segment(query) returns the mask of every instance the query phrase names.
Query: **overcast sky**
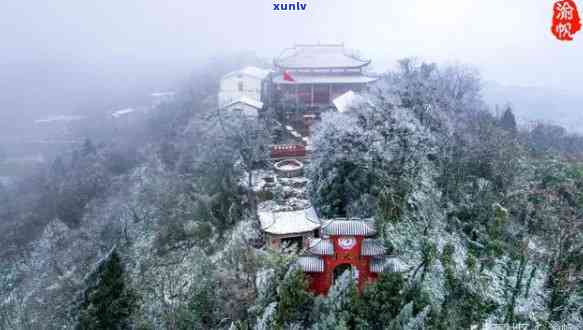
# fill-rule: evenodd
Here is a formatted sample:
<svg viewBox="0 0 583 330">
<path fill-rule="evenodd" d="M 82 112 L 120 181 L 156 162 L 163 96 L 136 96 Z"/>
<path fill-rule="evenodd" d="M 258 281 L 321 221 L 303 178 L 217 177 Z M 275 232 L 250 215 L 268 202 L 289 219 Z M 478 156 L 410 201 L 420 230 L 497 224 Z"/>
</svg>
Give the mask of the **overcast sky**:
<svg viewBox="0 0 583 330">
<path fill-rule="evenodd" d="M 222 51 L 239 50 L 255 50 L 259 55 L 272 56 L 294 43 L 342 42 L 372 58 L 376 68 L 381 69 L 396 59 L 411 55 L 437 61 L 457 61 L 477 66 L 485 79 L 511 84 L 537 84 L 583 90 L 583 32 L 579 32 L 573 42 L 559 42 L 549 33 L 553 0 L 496 0 L 480 1 L 458 0 L 300 0 L 308 5 L 305 12 L 278 12 L 272 10 L 272 0 L 263 0 L 21 0 L 1 2 L 0 7 L 0 61 L 6 64 L 30 63 L 36 61 L 50 61 L 101 64 L 120 61 L 133 61 L 138 64 L 158 61 L 184 64 Z M 576 3 L 583 8 L 583 0 Z"/>
</svg>

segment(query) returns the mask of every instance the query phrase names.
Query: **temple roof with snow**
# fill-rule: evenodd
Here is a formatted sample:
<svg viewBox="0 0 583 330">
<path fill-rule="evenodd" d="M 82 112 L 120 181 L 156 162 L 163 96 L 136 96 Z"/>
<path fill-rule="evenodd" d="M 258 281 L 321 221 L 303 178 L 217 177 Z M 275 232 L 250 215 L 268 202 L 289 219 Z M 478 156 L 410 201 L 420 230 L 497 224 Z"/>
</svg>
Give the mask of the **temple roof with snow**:
<svg viewBox="0 0 583 330">
<path fill-rule="evenodd" d="M 317 255 L 334 255 L 334 246 L 332 240 L 328 239 L 316 238 L 315 239 L 311 239 L 309 242 L 307 251 L 312 254 Z"/>
<path fill-rule="evenodd" d="M 298 263 L 301 269 L 305 272 L 315 273 L 319 273 L 324 272 L 325 267 L 324 260 L 321 258 L 314 256 L 303 256 L 299 258 L 298 259 Z"/>
<path fill-rule="evenodd" d="M 373 221 L 369 220 L 363 220 L 355 219 L 351 220 L 341 219 L 334 219 L 325 221 L 322 226 L 322 234 L 326 236 L 363 236 L 367 237 L 376 235 L 376 230 Z"/>
<path fill-rule="evenodd" d="M 284 69 L 307 69 L 330 68 L 360 68 L 370 64 L 370 60 L 361 58 L 347 50 L 343 44 L 329 44 L 327 45 L 296 45 L 295 47 L 284 50 L 274 61 L 275 66 Z"/>
<path fill-rule="evenodd" d="M 286 211 L 260 210 L 258 214 L 262 230 L 268 233 L 276 235 L 287 235 L 310 232 L 320 228 L 320 221 L 313 207 L 309 207 L 301 210 Z"/>
<path fill-rule="evenodd" d="M 308 252 L 315 255 L 334 255 L 334 245 L 332 239 L 322 238 L 310 239 L 307 251 Z M 362 241 L 361 250 L 361 256 L 382 256 L 386 254 L 386 250 L 384 246 L 377 240 L 371 239 L 366 239 Z"/>
</svg>

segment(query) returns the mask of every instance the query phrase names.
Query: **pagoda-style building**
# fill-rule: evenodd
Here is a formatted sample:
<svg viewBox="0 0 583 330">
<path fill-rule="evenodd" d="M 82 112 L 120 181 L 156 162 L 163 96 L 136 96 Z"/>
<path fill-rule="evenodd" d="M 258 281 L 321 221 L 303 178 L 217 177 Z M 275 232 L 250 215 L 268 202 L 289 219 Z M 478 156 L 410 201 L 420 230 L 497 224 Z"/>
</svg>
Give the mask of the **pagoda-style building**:
<svg viewBox="0 0 583 330">
<path fill-rule="evenodd" d="M 321 238 L 311 239 L 305 254 L 298 259 L 298 263 L 308 277 L 310 284 L 309 288 L 312 293 L 326 295 L 334 283 L 345 271 L 350 270 L 353 277 L 357 282 L 359 290 L 363 289 L 366 284 L 377 279 L 379 273 L 386 271 L 396 271 L 394 260 L 387 255 L 384 247 L 379 241 L 373 238 L 376 234 L 373 223 L 369 221 L 337 219 L 327 221 L 320 230 Z"/>
<path fill-rule="evenodd" d="M 301 122 L 305 120 L 304 115 L 313 115 L 332 106 L 332 101 L 337 97 L 349 91 L 361 92 L 378 78 L 367 75 L 365 71 L 371 60 L 363 58 L 345 48 L 343 44 L 326 44 L 306 45 L 295 45 L 295 47 L 284 50 L 274 61 L 274 70 L 267 79 L 266 89 L 263 96 L 263 101 L 280 115 L 284 121 L 295 123 L 302 127 Z"/>
<path fill-rule="evenodd" d="M 271 90 L 269 102 L 276 105 L 282 102 L 291 102 L 309 109 L 331 105 L 333 99 L 349 91 L 359 92 L 378 79 L 366 75 L 364 71 L 371 61 L 360 57 L 345 48 L 343 44 L 319 44 L 315 45 L 297 45 L 292 48 L 284 50 L 274 61 L 274 72 L 271 76 Z"/>
</svg>

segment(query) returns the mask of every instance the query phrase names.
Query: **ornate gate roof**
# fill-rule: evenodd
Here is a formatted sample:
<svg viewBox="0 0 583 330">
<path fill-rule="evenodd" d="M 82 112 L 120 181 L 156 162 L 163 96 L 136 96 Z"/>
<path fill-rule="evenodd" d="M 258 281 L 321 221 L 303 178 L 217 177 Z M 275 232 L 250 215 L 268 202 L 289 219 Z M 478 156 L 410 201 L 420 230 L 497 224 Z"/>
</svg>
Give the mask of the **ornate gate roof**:
<svg viewBox="0 0 583 330">
<path fill-rule="evenodd" d="M 372 221 L 336 219 L 327 221 L 322 227 L 322 231 L 323 235 L 334 236 L 367 236 L 365 237 L 373 236 L 377 233 L 374 227 L 374 223 Z"/>
<path fill-rule="evenodd" d="M 319 239 L 313 239 L 309 241 L 309 244 L 308 251 L 316 255 L 334 255 L 334 248 L 332 240 L 328 239 L 323 239 L 317 238 Z"/>
<path fill-rule="evenodd" d="M 387 252 L 386 251 L 385 247 L 377 240 L 371 239 L 364 239 L 362 242 L 361 251 L 361 255 L 366 256 L 374 256 L 383 255 Z"/>
<path fill-rule="evenodd" d="M 311 273 L 317 272 L 318 273 L 324 272 L 324 261 L 322 258 L 314 256 L 303 256 L 298 258 L 297 262 L 304 272 Z"/>
</svg>

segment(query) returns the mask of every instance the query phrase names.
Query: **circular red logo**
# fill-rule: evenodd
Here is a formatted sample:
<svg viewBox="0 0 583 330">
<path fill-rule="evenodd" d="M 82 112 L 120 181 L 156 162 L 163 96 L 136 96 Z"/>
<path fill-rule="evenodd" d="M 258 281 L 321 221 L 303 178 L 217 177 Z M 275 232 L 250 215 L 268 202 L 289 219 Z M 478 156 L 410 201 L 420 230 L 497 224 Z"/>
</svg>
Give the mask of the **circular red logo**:
<svg viewBox="0 0 583 330">
<path fill-rule="evenodd" d="M 347 250 L 352 249 L 356 244 L 356 239 L 353 237 L 340 237 L 338 240 L 338 244 L 342 249 Z"/>
</svg>

